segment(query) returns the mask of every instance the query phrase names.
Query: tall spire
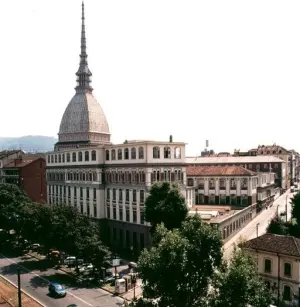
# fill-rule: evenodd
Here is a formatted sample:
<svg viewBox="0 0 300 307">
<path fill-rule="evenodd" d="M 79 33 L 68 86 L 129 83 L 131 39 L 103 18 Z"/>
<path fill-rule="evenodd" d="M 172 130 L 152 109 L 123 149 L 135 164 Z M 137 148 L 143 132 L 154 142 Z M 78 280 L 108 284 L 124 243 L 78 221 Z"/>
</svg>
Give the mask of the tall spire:
<svg viewBox="0 0 300 307">
<path fill-rule="evenodd" d="M 81 40 L 81 44 L 80 63 L 79 68 L 76 74 L 77 78 L 77 82 L 76 91 L 82 91 L 86 90 L 91 91 L 94 89 L 90 86 L 91 80 L 91 78 L 92 74 L 88 67 L 87 57 L 86 46 L 85 24 L 84 3 L 85 2 L 82 2 L 82 15 Z"/>
</svg>

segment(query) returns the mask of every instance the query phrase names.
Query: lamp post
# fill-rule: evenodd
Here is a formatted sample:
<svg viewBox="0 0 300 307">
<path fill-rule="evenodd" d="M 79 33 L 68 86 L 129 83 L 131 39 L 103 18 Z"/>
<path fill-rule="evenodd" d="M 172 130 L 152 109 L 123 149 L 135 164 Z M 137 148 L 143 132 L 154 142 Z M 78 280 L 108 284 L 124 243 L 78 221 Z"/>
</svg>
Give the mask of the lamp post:
<svg viewBox="0 0 300 307">
<path fill-rule="evenodd" d="M 258 229 L 259 223 L 257 223 L 256 226 L 256 234 L 258 238 Z"/>
<path fill-rule="evenodd" d="M 19 266 L 17 269 L 18 285 L 18 307 L 22 307 L 21 289 L 21 277 L 20 279 L 21 271 Z"/>
<path fill-rule="evenodd" d="M 136 299 L 135 293 L 136 283 L 137 279 L 136 274 L 135 272 L 132 276 L 133 290 L 133 301 L 137 300 Z"/>
</svg>

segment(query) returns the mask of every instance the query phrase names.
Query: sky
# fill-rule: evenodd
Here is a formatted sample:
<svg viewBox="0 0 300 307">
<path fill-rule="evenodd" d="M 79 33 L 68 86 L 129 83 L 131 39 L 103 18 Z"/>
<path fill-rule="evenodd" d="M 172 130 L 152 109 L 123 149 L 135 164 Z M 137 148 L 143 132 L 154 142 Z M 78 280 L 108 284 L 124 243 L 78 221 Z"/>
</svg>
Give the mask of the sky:
<svg viewBox="0 0 300 307">
<path fill-rule="evenodd" d="M 85 0 L 87 48 L 89 67 L 93 74 L 94 95 L 106 113 L 114 144 L 135 139 L 167 141 L 172 133 L 173 140 L 187 142 L 187 155 L 198 155 L 205 147 L 205 140 L 209 140 L 209 148 L 218 151 L 246 150 L 264 144 L 276 144 L 300 151 L 298 139 L 300 88 L 300 1 L 252 0 L 217 0 L 213 1 L 189 0 Z M 2 2 L 0 23 L 1 33 L 0 58 L 2 62 L 0 75 L 1 105 L 0 136 L 45 135 L 57 137 L 60 122 L 64 111 L 75 92 L 76 79 L 75 74 L 79 64 L 81 17 L 81 0 L 11 0 Z"/>
</svg>

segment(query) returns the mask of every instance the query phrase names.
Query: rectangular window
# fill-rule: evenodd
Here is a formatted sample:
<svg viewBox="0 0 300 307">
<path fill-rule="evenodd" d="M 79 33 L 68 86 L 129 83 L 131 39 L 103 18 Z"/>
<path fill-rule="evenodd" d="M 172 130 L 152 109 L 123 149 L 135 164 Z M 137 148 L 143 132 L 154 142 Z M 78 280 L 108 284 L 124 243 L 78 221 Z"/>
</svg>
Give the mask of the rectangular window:
<svg viewBox="0 0 300 307">
<path fill-rule="evenodd" d="M 125 198 L 126 203 L 129 203 L 129 189 L 126 189 L 126 200 Z"/>
<path fill-rule="evenodd" d="M 140 224 L 144 224 L 145 223 L 144 218 L 144 212 L 142 209 L 140 212 Z"/>
<path fill-rule="evenodd" d="M 114 188 L 112 189 L 113 195 L 113 201 L 116 201 L 116 189 Z"/>
<path fill-rule="evenodd" d="M 209 189 L 214 189 L 215 187 L 215 180 L 213 179 L 209 179 Z"/>
<path fill-rule="evenodd" d="M 123 202 L 123 190 L 121 189 L 119 189 L 119 202 Z"/>
<path fill-rule="evenodd" d="M 93 208 L 94 210 L 94 217 L 97 217 L 97 207 L 95 203 Z"/>
<path fill-rule="evenodd" d="M 225 187 L 225 179 L 220 179 L 219 181 L 220 189 L 225 189 L 226 185 Z"/>
<path fill-rule="evenodd" d="M 74 187 L 74 197 L 77 197 L 77 189 L 78 188 Z"/>
<path fill-rule="evenodd" d="M 136 203 L 137 199 L 137 194 L 135 188 L 133 191 L 132 197 L 133 195 L 133 202 Z"/>
<path fill-rule="evenodd" d="M 115 219 L 117 219 L 116 210 L 116 206 L 113 206 L 113 219 L 117 220 Z"/>
<path fill-rule="evenodd" d="M 144 190 L 140 190 L 140 203 L 144 203 L 145 199 L 145 194 Z"/>
<path fill-rule="evenodd" d="M 142 233 L 140 233 L 140 246 L 141 250 L 144 249 L 145 244 L 144 241 L 144 234 Z"/>
<path fill-rule="evenodd" d="M 126 222 L 130 222 L 130 213 L 129 208 L 126 208 Z"/>
<path fill-rule="evenodd" d="M 123 221 L 123 210 L 122 206 L 119 206 L 119 220 L 122 221 Z"/>
<path fill-rule="evenodd" d="M 90 207 L 88 203 L 87 206 L 87 215 L 90 216 Z"/>
<path fill-rule="evenodd" d="M 269 259 L 265 259 L 265 273 L 271 273 L 271 260 Z"/>
<path fill-rule="evenodd" d="M 107 188 L 106 192 L 106 196 L 107 200 L 110 200 L 110 188 Z"/>
<path fill-rule="evenodd" d="M 126 231 L 126 246 L 129 247 L 130 245 L 130 233 L 127 229 Z"/>
<path fill-rule="evenodd" d="M 88 192 L 90 192 L 88 187 L 86 190 L 86 198 L 89 199 L 90 195 L 90 193 Z"/>
<path fill-rule="evenodd" d="M 83 189 L 84 188 L 80 187 L 80 198 L 83 198 Z"/>
<path fill-rule="evenodd" d="M 137 213 L 136 209 L 133 209 L 133 223 L 136 223 L 137 221 Z"/>
<path fill-rule="evenodd" d="M 83 213 L 83 204 L 80 204 L 80 211 L 82 215 Z"/>
<path fill-rule="evenodd" d="M 231 189 L 236 189 L 236 183 L 235 179 L 230 179 L 230 185 Z"/>
<path fill-rule="evenodd" d="M 106 206 L 106 216 L 109 220 L 110 218 L 110 206 Z"/>
<path fill-rule="evenodd" d="M 96 188 L 94 188 L 93 191 L 93 198 L 95 201 L 97 197 L 95 196 L 97 196 L 96 193 Z"/>
<path fill-rule="evenodd" d="M 291 264 L 289 263 L 285 263 L 284 266 L 284 275 L 288 277 L 291 277 L 292 267 L 291 269 Z"/>
</svg>

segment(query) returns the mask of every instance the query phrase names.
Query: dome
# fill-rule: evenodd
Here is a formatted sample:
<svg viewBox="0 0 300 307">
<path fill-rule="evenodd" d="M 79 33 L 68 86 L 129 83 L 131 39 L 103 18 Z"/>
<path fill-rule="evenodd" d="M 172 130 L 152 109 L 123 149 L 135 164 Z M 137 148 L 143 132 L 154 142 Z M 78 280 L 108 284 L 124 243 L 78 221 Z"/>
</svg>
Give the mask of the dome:
<svg viewBox="0 0 300 307">
<path fill-rule="evenodd" d="M 101 144 L 110 144 L 110 132 L 106 117 L 100 105 L 96 100 L 92 93 L 93 89 L 91 86 L 91 78 L 92 74 L 88 66 L 86 47 L 85 22 L 84 11 L 84 3 L 82 3 L 82 16 L 81 39 L 81 47 L 79 68 L 76 73 L 77 79 L 76 93 L 68 105 L 63 115 L 58 133 L 59 139 L 58 143 L 55 145 L 55 149 L 84 146 L 97 146 Z"/>
<path fill-rule="evenodd" d="M 110 141 L 110 133 L 108 123 L 105 115 L 100 105 L 90 91 L 78 91 L 69 103 L 63 115 L 59 130 L 59 142 L 80 142 L 85 141 L 89 142 L 106 143 Z"/>
</svg>

